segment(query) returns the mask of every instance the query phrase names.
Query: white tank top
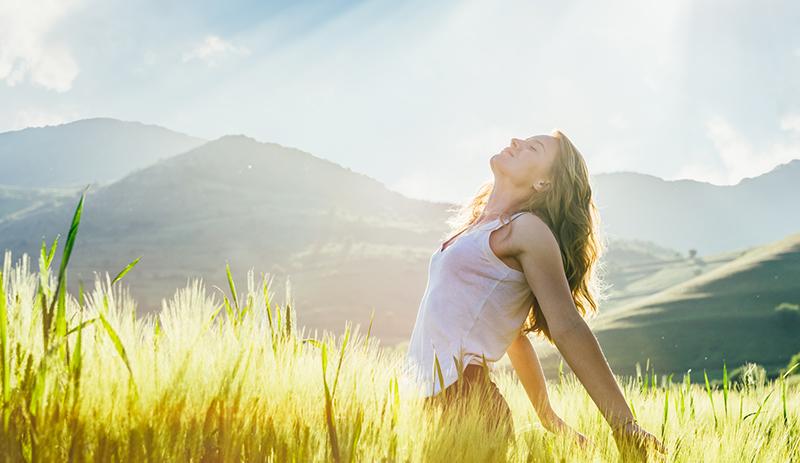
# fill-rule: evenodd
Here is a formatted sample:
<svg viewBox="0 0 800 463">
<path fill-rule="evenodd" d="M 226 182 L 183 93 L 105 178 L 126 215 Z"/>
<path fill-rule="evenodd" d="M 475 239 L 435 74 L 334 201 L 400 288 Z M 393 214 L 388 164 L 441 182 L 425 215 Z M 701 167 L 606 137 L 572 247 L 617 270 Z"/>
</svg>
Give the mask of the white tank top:
<svg viewBox="0 0 800 463">
<path fill-rule="evenodd" d="M 520 331 L 533 302 L 533 294 L 523 273 L 506 265 L 491 249 L 489 243 L 490 233 L 504 225 L 498 218 L 472 228 L 451 239 L 443 251 L 441 244 L 430 258 L 427 285 L 419 307 L 413 331 L 409 343 L 405 366 L 413 379 L 422 383 L 425 396 L 437 395 L 442 388 L 434 366 L 434 352 L 439 361 L 445 388 L 456 381 L 459 375 L 454 359 L 460 357 L 464 368 L 470 363 L 480 363 L 482 353 L 490 367 L 503 356 Z M 524 213 L 519 212 L 511 216 L 509 222 Z"/>
</svg>

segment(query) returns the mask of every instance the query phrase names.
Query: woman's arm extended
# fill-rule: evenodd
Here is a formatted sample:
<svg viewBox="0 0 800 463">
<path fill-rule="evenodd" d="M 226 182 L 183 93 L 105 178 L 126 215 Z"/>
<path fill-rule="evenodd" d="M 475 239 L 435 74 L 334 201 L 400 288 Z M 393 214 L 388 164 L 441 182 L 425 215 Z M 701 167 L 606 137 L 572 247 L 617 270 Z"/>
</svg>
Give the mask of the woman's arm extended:
<svg viewBox="0 0 800 463">
<path fill-rule="evenodd" d="M 575 306 L 566 276 L 558 243 L 548 226 L 536 215 L 526 214 L 517 220 L 513 235 L 513 245 L 527 280 L 539 303 L 554 343 L 616 434 L 632 435 L 644 443 L 653 443 L 659 450 L 663 450 L 661 443 L 654 437 L 637 426 L 631 411 L 596 339 Z"/>
<path fill-rule="evenodd" d="M 520 334 L 512 343 L 507 350 L 507 354 L 539 418 L 546 429 L 551 430 L 553 419 L 557 417 L 551 406 L 547 392 L 544 374 L 539 360 L 528 338 L 524 335 Z"/>
<path fill-rule="evenodd" d="M 527 336 L 520 334 L 512 343 L 507 350 L 509 358 L 542 424 L 548 431 L 556 433 L 572 433 L 582 445 L 589 441 L 581 434 L 569 427 L 553 410 L 549 400 L 544 373 L 535 350 Z"/>
</svg>

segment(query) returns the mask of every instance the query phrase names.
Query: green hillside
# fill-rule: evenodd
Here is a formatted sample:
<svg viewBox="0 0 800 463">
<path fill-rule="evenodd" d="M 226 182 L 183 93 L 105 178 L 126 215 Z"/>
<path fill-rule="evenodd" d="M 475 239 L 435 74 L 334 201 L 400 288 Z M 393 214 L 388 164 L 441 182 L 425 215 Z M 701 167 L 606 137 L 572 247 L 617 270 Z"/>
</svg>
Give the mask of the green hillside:
<svg viewBox="0 0 800 463">
<path fill-rule="evenodd" d="M 72 188 L 29 188 L 0 185 L 0 222 L 19 218 L 43 206 L 68 198 L 71 200 L 75 193 L 76 189 Z"/>
<path fill-rule="evenodd" d="M 641 299 L 708 272 L 737 258 L 747 251 L 742 250 L 720 253 L 709 256 L 704 256 L 688 253 L 684 255 L 675 250 L 663 247 L 651 242 L 640 240 L 626 240 L 614 239 L 609 241 L 607 252 L 602 257 L 604 268 L 603 281 L 610 286 L 606 298 L 601 304 L 600 312 L 603 316 L 620 308 L 628 306 Z"/>
<path fill-rule="evenodd" d="M 614 370 L 623 374 L 635 372 L 635 362 L 644 362 L 649 358 L 658 371 L 681 373 L 690 368 L 701 378 L 703 368 L 714 376 L 719 376 L 723 358 L 732 368 L 748 361 L 763 364 L 771 374 L 786 365 L 791 355 L 800 351 L 800 317 L 782 314 L 775 310 L 780 303 L 800 303 L 800 234 L 793 234 L 779 241 L 752 249 L 737 258 L 706 273 L 623 307 L 597 320 L 592 326 Z"/>
</svg>

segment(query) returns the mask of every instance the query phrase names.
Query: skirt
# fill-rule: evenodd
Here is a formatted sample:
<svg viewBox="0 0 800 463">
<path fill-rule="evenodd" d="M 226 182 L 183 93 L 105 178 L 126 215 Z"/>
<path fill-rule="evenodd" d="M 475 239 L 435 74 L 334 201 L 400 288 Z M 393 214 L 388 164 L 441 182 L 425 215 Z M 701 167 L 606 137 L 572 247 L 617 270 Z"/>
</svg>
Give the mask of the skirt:
<svg viewBox="0 0 800 463">
<path fill-rule="evenodd" d="M 508 440 L 513 440 L 514 432 L 512 413 L 508 404 L 496 385 L 489 376 L 489 370 L 478 364 L 468 364 L 465 369 L 461 378 L 436 395 L 424 398 L 426 405 L 442 404 L 446 412 L 457 407 L 453 406 L 457 401 L 468 400 L 478 400 L 482 402 L 481 409 L 486 411 L 482 414 L 487 425 L 491 427 L 501 427 Z"/>
</svg>

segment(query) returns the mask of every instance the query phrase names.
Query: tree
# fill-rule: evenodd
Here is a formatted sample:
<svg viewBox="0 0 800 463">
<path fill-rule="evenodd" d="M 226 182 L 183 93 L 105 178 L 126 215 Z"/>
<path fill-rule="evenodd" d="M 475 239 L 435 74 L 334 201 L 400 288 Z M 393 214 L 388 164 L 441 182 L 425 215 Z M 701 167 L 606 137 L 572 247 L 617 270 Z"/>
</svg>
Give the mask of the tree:
<svg viewBox="0 0 800 463">
<path fill-rule="evenodd" d="M 784 302 L 774 307 L 774 311 L 779 318 L 781 323 L 790 328 L 800 323 L 800 304 L 793 304 L 786 302 Z"/>
<path fill-rule="evenodd" d="M 789 375 L 796 375 L 800 374 L 800 352 L 791 357 L 788 363 L 785 371 L 788 371 L 794 368 Z"/>
</svg>

